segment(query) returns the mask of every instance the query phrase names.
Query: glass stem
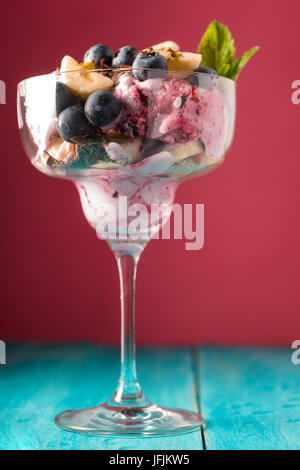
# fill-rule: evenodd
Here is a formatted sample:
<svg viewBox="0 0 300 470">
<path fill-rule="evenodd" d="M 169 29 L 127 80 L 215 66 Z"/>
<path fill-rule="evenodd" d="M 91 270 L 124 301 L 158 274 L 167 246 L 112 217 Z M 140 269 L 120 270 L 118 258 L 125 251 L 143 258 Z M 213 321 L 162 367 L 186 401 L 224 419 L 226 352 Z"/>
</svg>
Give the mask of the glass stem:
<svg viewBox="0 0 300 470">
<path fill-rule="evenodd" d="M 135 286 L 136 270 L 139 256 L 133 256 L 130 254 L 116 254 L 120 278 L 121 300 L 121 370 L 119 382 L 111 401 L 115 405 L 126 407 L 148 406 L 149 402 L 145 397 L 139 384 L 137 378 L 136 370 L 135 347 Z"/>
</svg>

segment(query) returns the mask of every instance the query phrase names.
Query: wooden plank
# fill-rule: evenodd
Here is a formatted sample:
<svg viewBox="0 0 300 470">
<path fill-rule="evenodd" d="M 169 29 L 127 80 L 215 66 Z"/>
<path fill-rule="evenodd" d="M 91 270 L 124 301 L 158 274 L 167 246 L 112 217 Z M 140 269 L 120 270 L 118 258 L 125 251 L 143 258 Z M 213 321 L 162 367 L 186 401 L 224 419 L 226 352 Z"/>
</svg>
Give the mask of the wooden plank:
<svg viewBox="0 0 300 470">
<path fill-rule="evenodd" d="M 171 449 L 202 449 L 200 434 L 198 431 L 189 434 L 160 438 L 116 438 L 85 436 L 60 430 L 53 423 L 54 416 L 65 409 L 90 407 L 103 402 L 110 397 L 115 387 L 119 371 L 119 353 L 117 349 L 102 348 L 94 346 L 81 345 L 77 346 L 7 346 L 7 365 L 0 367 L 0 410 L 1 415 L 0 426 L 0 449 L 152 449 L 156 450 Z M 142 385 L 150 399 L 164 406 L 195 410 L 192 365 L 191 357 L 188 350 L 164 349 L 143 349 L 138 353 L 138 368 Z"/>
<path fill-rule="evenodd" d="M 203 415 L 207 422 L 207 428 L 205 432 L 206 448 L 213 449 L 300 449 L 300 366 L 293 365 L 291 361 L 291 349 L 214 349 L 204 348 L 199 353 L 200 385 L 199 383 Z"/>
</svg>

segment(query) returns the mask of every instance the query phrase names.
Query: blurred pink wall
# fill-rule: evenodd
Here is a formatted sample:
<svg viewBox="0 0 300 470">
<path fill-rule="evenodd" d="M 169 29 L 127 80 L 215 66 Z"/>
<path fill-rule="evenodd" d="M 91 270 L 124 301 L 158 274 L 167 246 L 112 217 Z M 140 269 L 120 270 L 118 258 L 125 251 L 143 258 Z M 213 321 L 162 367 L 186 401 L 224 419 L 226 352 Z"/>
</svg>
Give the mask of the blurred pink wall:
<svg viewBox="0 0 300 470">
<path fill-rule="evenodd" d="M 300 36 L 299 24 L 300 4 L 297 0 L 281 1 L 254 0 L 245 2 L 215 0 L 211 2 L 187 1 L 119 1 L 109 2 L 85 0 L 43 2 L 30 0 L 24 2 L 5 2 L 1 7 L 1 78 L 7 84 L 7 105 L 0 105 L 2 177 L 1 192 L 1 304 L 0 337 L 5 340 L 32 341 L 66 341 L 89 340 L 110 344 L 119 342 L 119 284 L 115 261 L 105 242 L 99 241 L 83 217 L 77 193 L 70 183 L 49 178 L 38 173 L 27 160 L 18 136 L 15 101 L 17 83 L 25 77 L 52 72 L 66 53 L 80 59 L 89 46 L 101 42 L 115 48 L 129 44 L 142 48 L 170 38 L 180 43 L 182 50 L 194 51 L 204 30 L 212 19 L 224 22 L 233 31 L 239 54 L 257 44 L 262 48 L 242 73 L 238 82 L 238 107 L 235 139 L 226 161 L 218 170 L 205 177 L 184 183 L 177 193 L 177 203 L 205 203 L 205 245 L 202 251 L 185 251 L 183 241 L 152 241 L 142 256 L 137 279 L 137 341 L 143 344 L 193 344 L 197 343 L 290 344 L 297 335 L 300 304 L 299 285 L 300 226 L 299 219 L 299 176 L 300 166 L 299 143 L 300 106 L 291 104 L 291 82 L 300 78 L 299 52 Z"/>
</svg>

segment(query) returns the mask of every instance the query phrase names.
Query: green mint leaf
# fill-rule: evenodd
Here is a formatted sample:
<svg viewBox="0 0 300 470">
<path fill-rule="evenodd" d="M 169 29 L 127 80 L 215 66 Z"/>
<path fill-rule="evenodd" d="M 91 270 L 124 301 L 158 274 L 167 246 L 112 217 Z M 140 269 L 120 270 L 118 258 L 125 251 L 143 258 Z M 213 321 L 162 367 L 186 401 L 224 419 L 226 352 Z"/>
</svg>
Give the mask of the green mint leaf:
<svg viewBox="0 0 300 470">
<path fill-rule="evenodd" d="M 215 70 L 219 73 L 222 68 L 227 64 L 230 66 L 235 56 L 235 50 L 234 41 L 228 28 L 222 24 L 215 21 L 211 22 L 198 47 L 198 51 L 202 56 L 202 64 Z"/>
<path fill-rule="evenodd" d="M 229 29 L 224 25 L 215 21 L 211 22 L 202 38 L 198 47 L 198 53 L 202 54 L 202 65 L 213 69 L 220 75 L 235 80 L 241 70 L 251 57 L 259 48 L 255 47 L 248 51 L 239 59 L 235 59 L 236 50 L 235 49 L 234 40 Z"/>
<path fill-rule="evenodd" d="M 239 74 L 242 69 L 253 55 L 259 50 L 259 46 L 256 46 L 251 49 L 243 54 L 243 56 L 233 62 L 233 63 L 230 70 L 230 77 L 232 80 L 236 80 Z"/>
</svg>

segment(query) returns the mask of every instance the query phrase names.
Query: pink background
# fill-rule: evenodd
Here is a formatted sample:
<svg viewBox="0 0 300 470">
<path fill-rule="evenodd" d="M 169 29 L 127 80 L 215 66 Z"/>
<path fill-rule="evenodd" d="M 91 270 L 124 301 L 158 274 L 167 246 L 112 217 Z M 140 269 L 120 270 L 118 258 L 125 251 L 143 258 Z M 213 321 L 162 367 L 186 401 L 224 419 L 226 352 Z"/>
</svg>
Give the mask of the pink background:
<svg viewBox="0 0 300 470">
<path fill-rule="evenodd" d="M 115 261 L 105 242 L 99 241 L 83 217 L 77 193 L 70 183 L 49 178 L 37 172 L 26 158 L 18 136 L 15 105 L 16 83 L 24 78 L 52 71 L 66 53 L 81 59 L 88 46 L 101 42 L 115 48 L 128 44 L 141 48 L 166 39 L 177 40 L 183 50 L 194 50 L 209 21 L 216 19 L 228 25 L 236 39 L 239 53 L 259 43 L 261 50 L 241 74 L 238 83 L 238 112 L 234 143 L 225 163 L 216 171 L 205 177 L 183 184 L 177 195 L 177 203 L 205 203 L 205 248 L 198 252 L 184 251 L 184 241 L 153 241 L 143 254 L 137 277 L 137 341 L 141 344 L 194 344 L 198 343 L 273 344 L 288 344 L 299 335 L 300 292 L 298 271 L 300 250 L 299 195 L 299 129 L 300 107 L 291 103 L 291 82 L 300 78 L 299 53 L 300 36 L 299 23 L 300 5 L 298 0 L 277 1 L 255 0 L 247 2 L 216 0 L 212 2 L 151 0 L 150 5 L 143 1 L 41 1 L 7 2 L 1 6 L 1 79 L 7 83 L 7 105 L 0 105 L 1 158 L 1 305 L 0 338 L 6 340 L 31 341 L 66 341 L 89 340 L 109 344 L 119 342 L 119 286 Z"/>
</svg>

